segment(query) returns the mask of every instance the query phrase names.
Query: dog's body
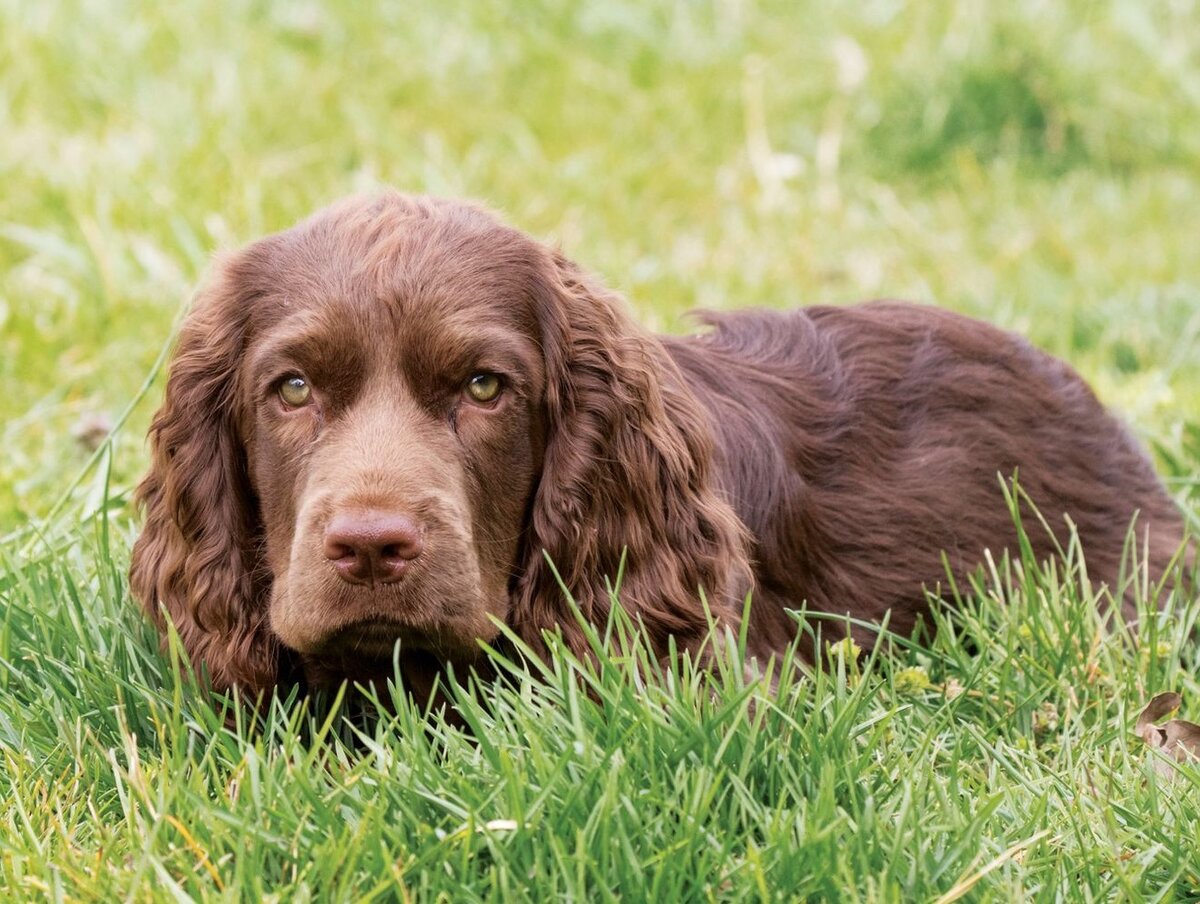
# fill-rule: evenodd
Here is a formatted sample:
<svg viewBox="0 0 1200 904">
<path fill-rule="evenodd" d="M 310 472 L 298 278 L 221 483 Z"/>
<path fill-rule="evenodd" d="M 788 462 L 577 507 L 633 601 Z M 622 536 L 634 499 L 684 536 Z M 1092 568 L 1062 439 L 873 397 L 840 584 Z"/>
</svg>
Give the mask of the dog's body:
<svg viewBox="0 0 1200 904">
<path fill-rule="evenodd" d="M 791 639 L 795 622 L 783 610 L 801 606 L 878 623 L 890 612 L 889 629 L 905 635 L 928 606 L 924 591 L 945 587 L 950 573 L 959 581 L 980 564 L 983 551 L 1015 551 L 1016 527 L 1002 485 L 1017 477 L 1018 497 L 1034 501 L 1038 511 L 1023 503 L 1020 515 L 1039 561 L 1068 545 L 1071 521 L 1077 528 L 1092 583 L 1106 585 L 1132 615 L 1132 599 L 1119 586 L 1123 547 L 1136 514 L 1135 539 L 1149 537 L 1148 569 L 1162 576 L 1183 538 L 1181 518 L 1142 450 L 1071 368 L 1009 333 L 942 309 L 888 301 L 844 307 L 814 307 L 788 313 L 748 312 L 706 317 L 716 330 L 702 337 L 663 340 L 686 377 L 704 390 L 697 393 L 718 439 L 720 482 L 750 535 L 757 605 L 752 609 L 753 637 L 768 638 L 768 651 Z"/>
<path fill-rule="evenodd" d="M 191 656 L 217 686 L 262 691 L 283 678 L 283 662 L 298 659 L 311 683 L 386 677 L 397 639 L 405 678 L 420 689 L 442 663 L 472 661 L 501 620 L 535 647 L 547 629 L 559 629 L 575 648 L 585 644 L 558 587 L 565 582 L 587 618 L 603 622 L 610 603 L 604 580 L 622 570 L 621 600 L 660 645 L 696 645 L 709 629 L 701 592 L 718 619 L 736 626 L 746 594 L 754 592 L 748 646 L 756 657 L 781 651 L 796 633 L 786 608 L 813 608 L 910 629 L 946 573 L 943 552 L 957 576 L 1015 544 L 1015 531 L 1000 485 L 1014 474 L 1049 526 L 1028 531 L 1039 555 L 1049 555 L 1076 523 L 1094 583 L 1105 582 L 1119 598 L 1122 549 L 1134 516 L 1154 574 L 1161 575 L 1182 539 L 1182 520 L 1142 452 L 1071 369 L 1006 333 L 945 311 L 897 303 L 710 316 L 713 331 L 692 339 L 651 337 L 627 318 L 622 302 L 566 259 L 469 204 L 392 196 L 346 202 L 225 259 L 185 324 L 163 405 L 152 427 L 155 463 L 139 490 L 148 520 L 134 551 L 131 587 L 156 618 L 165 606 Z"/>
</svg>

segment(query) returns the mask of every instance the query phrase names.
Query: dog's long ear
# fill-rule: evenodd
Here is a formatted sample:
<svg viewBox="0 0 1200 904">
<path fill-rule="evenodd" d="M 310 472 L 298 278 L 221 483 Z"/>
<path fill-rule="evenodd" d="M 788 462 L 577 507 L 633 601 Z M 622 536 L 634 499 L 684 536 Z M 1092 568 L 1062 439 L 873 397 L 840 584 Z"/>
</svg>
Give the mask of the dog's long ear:
<svg viewBox="0 0 1200 904">
<path fill-rule="evenodd" d="M 151 425 L 152 466 L 135 496 L 145 515 L 145 526 L 133 549 L 130 581 L 133 592 L 162 629 L 161 606 L 170 614 L 196 671 L 205 670 L 213 687 L 225 690 L 235 685 L 252 694 L 275 684 L 279 653 L 266 624 L 266 591 L 258 558 L 260 526 L 237 423 L 239 362 L 245 345 L 248 316 L 255 291 L 244 276 L 252 266 L 250 253 L 246 252 L 219 264 L 185 321 L 168 376 L 165 398 Z"/>
<path fill-rule="evenodd" d="M 744 527 L 714 487 L 712 431 L 706 415 L 661 343 L 634 324 L 619 297 L 603 288 L 560 254 L 548 255 L 536 298 L 547 372 L 546 410 L 548 434 L 543 470 L 531 510 L 525 567 L 511 621 L 527 639 L 536 641 L 541 631 L 560 624 L 569 643 L 578 648 L 585 640 L 564 608 L 562 590 L 543 557 L 547 553 L 586 617 L 602 625 L 610 607 L 604 579 L 616 580 L 624 558 L 619 595 L 623 606 L 642 621 L 659 645 L 674 635 L 683 647 L 700 639 L 708 628 L 700 594 L 703 590 L 715 615 L 735 623 L 750 581 Z"/>
</svg>

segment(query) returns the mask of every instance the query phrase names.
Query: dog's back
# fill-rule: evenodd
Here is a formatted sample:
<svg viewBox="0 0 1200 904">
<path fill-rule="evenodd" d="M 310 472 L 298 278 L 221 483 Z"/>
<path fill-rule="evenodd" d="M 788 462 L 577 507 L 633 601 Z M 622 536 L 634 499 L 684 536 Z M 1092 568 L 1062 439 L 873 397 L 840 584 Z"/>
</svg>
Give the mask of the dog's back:
<svg viewBox="0 0 1200 904">
<path fill-rule="evenodd" d="M 1015 551 L 1017 535 L 1001 486 L 1013 477 L 1046 522 L 1044 527 L 1028 504 L 1021 505 L 1022 522 L 1039 559 L 1069 542 L 1069 522 L 1076 525 L 1092 584 L 1104 583 L 1132 609 L 1131 595 L 1120 585 L 1130 525 L 1154 579 L 1165 573 L 1183 538 L 1182 519 L 1141 447 L 1071 368 L 1010 333 L 941 309 L 896 302 L 874 302 L 851 307 L 815 307 L 789 313 L 752 312 L 704 316 L 714 331 L 696 338 L 667 341 L 669 351 L 708 412 L 719 441 L 723 484 L 731 502 L 754 536 L 759 604 L 754 617 L 775 634 L 786 630 L 780 607 L 801 605 L 878 622 L 890 609 L 892 629 L 907 632 L 926 606 L 923 589 L 946 585 L 943 551 L 957 576 L 967 574 L 983 560 L 984 552 Z"/>
</svg>

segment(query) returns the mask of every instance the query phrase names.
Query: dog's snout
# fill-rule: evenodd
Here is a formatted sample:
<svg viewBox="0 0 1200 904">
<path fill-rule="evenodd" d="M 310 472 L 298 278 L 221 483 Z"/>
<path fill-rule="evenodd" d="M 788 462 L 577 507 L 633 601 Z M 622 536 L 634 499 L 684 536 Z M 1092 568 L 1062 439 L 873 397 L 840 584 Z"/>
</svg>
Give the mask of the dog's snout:
<svg viewBox="0 0 1200 904">
<path fill-rule="evenodd" d="M 357 584 L 390 583 L 400 579 L 411 562 L 419 557 L 423 549 L 423 528 L 407 515 L 375 510 L 338 513 L 327 523 L 322 550 L 344 581 Z"/>
</svg>

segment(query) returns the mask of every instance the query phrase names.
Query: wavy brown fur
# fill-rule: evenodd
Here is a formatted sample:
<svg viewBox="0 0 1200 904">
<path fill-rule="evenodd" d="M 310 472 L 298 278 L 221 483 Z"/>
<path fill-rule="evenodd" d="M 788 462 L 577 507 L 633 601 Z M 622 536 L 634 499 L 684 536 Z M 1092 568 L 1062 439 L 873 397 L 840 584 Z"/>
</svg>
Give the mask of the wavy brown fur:
<svg viewBox="0 0 1200 904">
<path fill-rule="evenodd" d="M 784 609 L 802 606 L 911 629 L 945 574 L 942 551 L 959 577 L 1017 539 L 997 478 L 1015 473 L 1052 530 L 1029 531 L 1039 557 L 1066 540 L 1068 516 L 1077 525 L 1092 581 L 1118 589 L 1123 544 L 1134 514 L 1153 575 L 1163 574 L 1182 539 L 1182 521 L 1142 451 L 1071 369 L 1005 332 L 948 312 L 896 302 L 706 316 L 712 331 L 695 338 L 656 338 L 632 322 L 622 301 L 566 259 L 469 204 L 393 195 L 349 200 L 221 261 L 186 321 L 151 437 L 153 466 L 137 492 L 147 520 L 133 553 L 132 590 L 161 624 L 160 605 L 170 615 L 193 662 L 216 687 L 258 692 L 288 678 L 293 659 L 312 684 L 385 676 L 398 638 L 404 677 L 421 689 L 439 664 L 472 662 L 503 621 L 536 648 L 544 630 L 559 628 L 574 649 L 586 646 L 546 558 L 547 554 L 588 620 L 603 623 L 610 603 L 605 583 L 623 566 L 621 600 L 660 646 L 696 647 L 709 627 L 700 593 L 717 619 L 737 627 L 746 593 L 753 591 L 748 652 L 763 658 L 791 642 L 795 623 Z M 421 550 L 394 580 L 347 581 L 326 552 L 334 518 L 363 513 L 400 518 L 415 531 Z M 475 404 L 462 389 L 480 371 L 500 375 L 503 390 L 495 403 Z M 311 401 L 295 409 L 279 401 L 280 381 L 301 375 L 312 389 Z"/>
</svg>

